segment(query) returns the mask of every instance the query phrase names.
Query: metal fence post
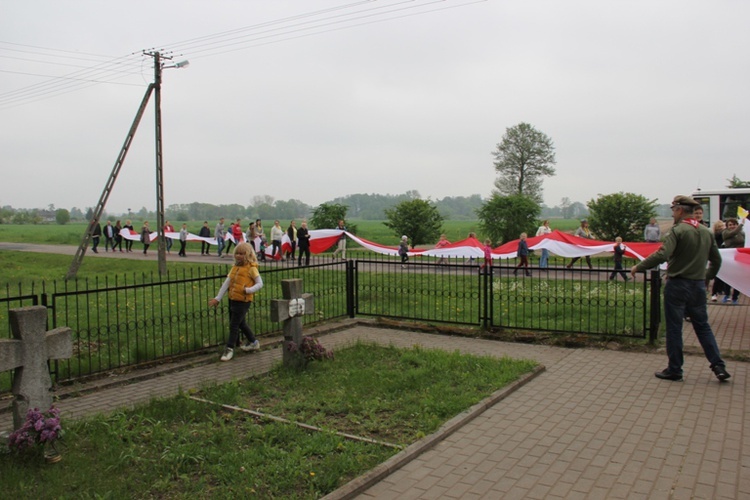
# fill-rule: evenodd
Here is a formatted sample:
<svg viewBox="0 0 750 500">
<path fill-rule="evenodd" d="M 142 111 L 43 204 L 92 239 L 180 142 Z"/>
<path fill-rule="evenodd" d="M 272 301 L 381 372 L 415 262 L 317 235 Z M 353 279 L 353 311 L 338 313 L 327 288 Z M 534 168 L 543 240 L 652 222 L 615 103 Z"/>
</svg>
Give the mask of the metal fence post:
<svg viewBox="0 0 750 500">
<path fill-rule="evenodd" d="M 483 329 L 485 330 L 489 330 L 490 320 L 490 299 L 491 279 L 493 270 L 491 265 L 485 268 L 480 268 L 480 279 L 482 295 L 481 313 Z"/>
<path fill-rule="evenodd" d="M 649 343 L 654 345 L 658 337 L 658 331 L 660 326 L 661 316 L 661 282 L 659 270 L 652 270 L 650 276 L 650 314 L 649 337 Z"/>
<path fill-rule="evenodd" d="M 347 315 L 351 318 L 355 318 L 355 292 L 356 260 L 351 259 L 346 261 L 346 305 Z"/>
</svg>

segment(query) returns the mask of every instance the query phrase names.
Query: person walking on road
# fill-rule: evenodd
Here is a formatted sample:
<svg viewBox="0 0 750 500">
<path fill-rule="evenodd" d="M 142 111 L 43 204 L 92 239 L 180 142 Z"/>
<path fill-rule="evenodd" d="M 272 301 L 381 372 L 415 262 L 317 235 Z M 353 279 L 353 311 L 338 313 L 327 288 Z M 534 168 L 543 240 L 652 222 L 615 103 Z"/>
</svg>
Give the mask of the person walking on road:
<svg viewBox="0 0 750 500">
<path fill-rule="evenodd" d="M 342 231 L 339 237 L 336 248 L 331 256 L 335 259 L 338 254 L 341 253 L 341 258 L 346 261 L 346 235 L 345 233 L 347 230 L 343 219 L 338 222 L 337 230 Z"/>
<path fill-rule="evenodd" d="M 151 233 L 148 221 L 144 221 L 143 225 L 141 229 L 140 239 L 143 246 L 143 254 L 146 255 L 151 242 Z"/>
<path fill-rule="evenodd" d="M 179 233 L 180 249 L 178 255 L 182 257 L 186 257 L 186 246 L 188 233 L 187 226 L 184 222 Z"/>
<path fill-rule="evenodd" d="M 116 236 L 115 230 L 110 221 L 108 220 L 103 230 L 103 232 L 105 239 L 105 252 L 109 252 L 110 247 L 114 253 L 115 243 L 115 234 Z"/>
<path fill-rule="evenodd" d="M 518 270 L 523 267 L 525 270 L 525 275 L 530 277 L 531 273 L 529 269 L 529 265 L 528 258 L 530 253 L 527 241 L 527 233 L 520 233 L 520 238 L 518 243 L 517 252 L 517 257 L 520 259 L 513 273 L 514 276 L 517 276 Z"/>
<path fill-rule="evenodd" d="M 621 237 L 618 236 L 615 240 L 616 242 L 613 248 L 614 269 L 609 278 L 610 281 L 616 280 L 616 275 L 619 273 L 626 282 L 630 279 L 626 274 L 623 267 L 623 258 L 625 254 L 626 248 Z"/>
<path fill-rule="evenodd" d="M 536 237 L 547 235 L 552 233 L 548 220 L 544 220 L 542 224 L 538 229 L 536 233 Z M 549 253 L 548 249 L 544 248 L 541 251 L 541 255 L 539 263 L 539 268 L 548 268 Z"/>
<path fill-rule="evenodd" d="M 123 229 L 127 229 L 129 235 L 134 235 L 135 233 L 134 227 L 131 220 L 126 220 L 126 222 L 124 226 L 123 225 Z M 132 252 L 133 240 L 131 239 L 126 239 L 125 244 L 126 248 L 126 252 Z"/>
<path fill-rule="evenodd" d="M 224 218 L 222 217 L 219 221 L 215 227 L 214 236 L 217 242 L 218 248 L 218 257 L 222 258 L 222 252 L 224 248 L 225 244 L 225 237 Z"/>
<path fill-rule="evenodd" d="M 284 260 L 282 252 L 282 240 L 284 233 L 283 229 L 280 226 L 279 220 L 275 220 L 270 232 L 271 239 L 272 243 L 272 253 L 271 255 L 272 259 L 276 259 L 277 250 L 279 255 L 280 260 Z"/>
<path fill-rule="evenodd" d="M 447 238 L 446 234 L 441 234 L 439 240 L 435 245 L 435 249 L 439 249 L 444 248 L 450 244 L 450 242 Z M 441 256 L 435 264 L 442 265 L 447 264 L 447 260 L 445 256 Z"/>
<path fill-rule="evenodd" d="M 164 226 L 163 228 L 163 232 L 164 234 L 168 233 L 172 233 L 176 231 L 169 221 L 166 221 Z M 168 253 L 171 253 L 171 248 L 173 245 L 173 239 L 165 236 L 164 239 L 166 245 L 166 249 Z"/>
<path fill-rule="evenodd" d="M 117 220 L 114 227 L 115 238 L 115 242 L 113 248 L 113 252 L 117 247 L 119 250 L 119 252 L 123 252 L 122 247 L 122 237 L 121 232 L 123 228 L 120 220 Z"/>
<path fill-rule="evenodd" d="M 691 319 L 693 328 L 714 374 L 721 381 L 727 380 L 730 376 L 721 357 L 714 334 L 708 322 L 706 299 L 706 278 L 714 278 L 721 265 L 721 257 L 712 232 L 693 217 L 694 209 L 700 205 L 693 198 L 679 195 L 675 197 L 671 206 L 674 224 L 664 238 L 661 248 L 639 263 L 631 268 L 631 275 L 635 277 L 636 273 L 648 270 L 664 262 L 668 262 L 667 273 L 667 281 L 664 287 L 664 304 L 666 327 L 666 347 L 668 359 L 668 368 L 654 374 L 659 379 L 678 381 L 683 379 L 683 340 L 682 336 L 683 320 L 687 314 Z M 705 265 L 709 262 L 708 271 Z"/>
<path fill-rule="evenodd" d="M 208 221 L 204 221 L 203 225 L 199 232 L 199 236 L 203 238 L 210 238 L 211 234 L 210 229 L 208 226 Z M 205 240 L 201 240 L 201 255 L 209 255 L 210 248 L 210 244 Z"/>
<path fill-rule="evenodd" d="M 290 241 L 291 250 L 287 252 L 287 259 L 291 259 L 292 263 L 295 259 L 295 253 L 297 246 L 297 237 L 298 229 L 296 228 L 296 224 L 294 220 L 291 220 L 289 226 L 287 230 L 287 235 Z"/>
<path fill-rule="evenodd" d="M 589 227 L 588 221 L 584 218 L 580 223 L 580 227 L 575 231 L 574 236 L 587 239 L 594 239 Z M 571 262 L 567 265 L 567 269 L 572 269 L 573 265 L 582 257 L 576 257 L 571 260 Z M 589 269 L 593 269 L 590 255 L 586 255 L 585 259 Z"/>
<path fill-rule="evenodd" d="M 308 229 L 307 225 L 307 221 L 303 220 L 300 227 L 297 231 L 298 244 L 299 248 L 298 266 L 302 266 L 303 253 L 305 257 L 305 265 L 309 267 L 310 261 L 310 240 L 311 236 Z"/>
<path fill-rule="evenodd" d="M 409 261 L 408 252 L 408 238 L 405 234 L 401 238 L 399 245 L 398 253 L 401 259 L 402 268 L 406 268 L 405 264 Z"/>
<path fill-rule="evenodd" d="M 99 244 L 102 231 L 101 225 L 97 219 L 93 219 L 92 224 L 93 229 L 91 238 L 92 242 L 92 250 L 94 253 L 98 253 L 97 248 Z"/>
</svg>

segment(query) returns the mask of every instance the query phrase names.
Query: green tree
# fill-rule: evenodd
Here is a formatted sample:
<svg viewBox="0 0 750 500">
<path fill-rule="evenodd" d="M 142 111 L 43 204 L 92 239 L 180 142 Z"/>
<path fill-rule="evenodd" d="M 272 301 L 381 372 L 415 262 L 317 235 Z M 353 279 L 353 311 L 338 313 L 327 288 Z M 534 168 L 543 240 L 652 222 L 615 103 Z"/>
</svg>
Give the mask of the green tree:
<svg viewBox="0 0 750 500">
<path fill-rule="evenodd" d="M 569 208 L 570 218 L 578 218 L 583 217 L 588 215 L 588 210 L 584 204 L 580 202 L 572 202 Z"/>
<path fill-rule="evenodd" d="M 0 224 L 8 223 L 11 221 L 14 214 L 14 210 L 9 206 L 5 206 L 1 208 L 0 209 Z"/>
<path fill-rule="evenodd" d="M 70 220 L 70 213 L 67 209 L 61 208 L 62 209 L 57 209 L 55 213 L 56 222 L 61 225 L 63 225 L 67 224 Z"/>
<path fill-rule="evenodd" d="M 429 201 L 418 199 L 403 201 L 391 209 L 385 210 L 387 221 L 382 224 L 393 230 L 395 236 L 407 235 L 411 242 L 412 247 L 422 244 L 433 243 L 439 239 L 442 229 L 443 217 L 435 206 Z"/>
<path fill-rule="evenodd" d="M 656 200 L 649 200 L 641 195 L 620 192 L 606 195 L 601 195 L 595 200 L 588 201 L 590 227 L 598 239 L 612 241 L 619 236 L 625 241 L 643 241 L 643 229 L 649 222 L 650 218 L 656 216 Z"/>
<path fill-rule="evenodd" d="M 72 207 L 70 211 L 70 215 L 72 220 L 82 220 L 84 219 L 84 215 L 80 208 L 74 207 Z"/>
<path fill-rule="evenodd" d="M 307 215 L 310 211 L 310 207 L 299 200 L 291 199 L 289 200 L 277 200 L 274 205 L 275 212 L 275 218 L 282 219 L 286 221 L 294 219 L 306 218 Z"/>
<path fill-rule="evenodd" d="M 528 196 L 538 203 L 542 203 L 542 177 L 556 175 L 553 166 L 556 162 L 554 144 L 549 137 L 529 124 L 521 123 L 513 127 L 507 129 L 501 143 L 497 144 L 497 150 L 492 153 L 495 159 L 494 164 L 496 171 L 501 175 L 494 184 L 499 193 L 505 195 L 524 195 Z"/>
<path fill-rule="evenodd" d="M 741 181 L 735 173 L 731 179 L 727 179 L 728 183 L 729 183 L 727 187 L 730 188 L 750 188 L 750 181 Z"/>
<path fill-rule="evenodd" d="M 525 232 L 530 235 L 534 235 L 538 224 L 538 218 L 541 212 L 539 204 L 529 196 L 523 195 L 502 196 L 495 193 L 477 212 L 480 222 L 480 227 L 485 235 L 497 244 L 518 239 L 521 233 Z"/>
<path fill-rule="evenodd" d="M 337 227 L 339 220 L 345 220 L 348 207 L 343 205 L 332 203 L 323 203 L 313 210 L 313 214 L 309 221 L 313 229 L 333 229 Z M 351 227 L 346 227 L 350 232 L 354 233 Z"/>
</svg>

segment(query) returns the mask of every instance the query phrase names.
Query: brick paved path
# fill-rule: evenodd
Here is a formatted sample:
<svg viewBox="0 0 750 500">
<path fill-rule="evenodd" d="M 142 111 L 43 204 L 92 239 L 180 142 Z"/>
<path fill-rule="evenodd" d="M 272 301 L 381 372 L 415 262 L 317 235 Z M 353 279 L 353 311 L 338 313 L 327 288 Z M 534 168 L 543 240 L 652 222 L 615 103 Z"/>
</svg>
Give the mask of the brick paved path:
<svg viewBox="0 0 750 500">
<path fill-rule="evenodd" d="M 421 498 L 603 498 L 688 498 L 725 499 L 750 498 L 750 406 L 747 394 L 748 364 L 731 362 L 727 366 L 733 376 L 730 383 L 718 384 L 703 357 L 687 356 L 684 382 L 668 382 L 653 378 L 653 372 L 664 367 L 664 355 L 580 349 L 576 350 L 453 338 L 426 338 L 418 334 L 380 331 L 371 336 L 409 346 L 422 340 L 428 346 L 458 349 L 466 352 L 535 359 L 546 366 L 548 370 L 433 448 L 356 498 L 397 498 L 401 500 Z"/>
<path fill-rule="evenodd" d="M 730 351 L 744 351 L 750 354 L 750 298 L 744 295 L 740 295 L 739 304 L 735 305 L 708 302 L 709 321 L 713 329 L 722 353 Z M 686 321 L 684 332 L 685 345 L 700 348 L 696 337 L 690 323 Z"/>
</svg>

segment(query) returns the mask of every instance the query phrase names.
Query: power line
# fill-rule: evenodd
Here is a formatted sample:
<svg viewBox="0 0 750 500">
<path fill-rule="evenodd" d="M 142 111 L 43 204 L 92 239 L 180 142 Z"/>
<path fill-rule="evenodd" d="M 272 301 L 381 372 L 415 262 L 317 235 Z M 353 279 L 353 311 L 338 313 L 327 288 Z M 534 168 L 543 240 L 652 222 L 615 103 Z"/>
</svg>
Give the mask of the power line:
<svg viewBox="0 0 750 500">
<path fill-rule="evenodd" d="M 51 75 L 48 74 L 32 73 L 15 71 L 7 70 L 0 70 L 0 73 L 17 74 L 27 76 L 32 76 L 54 78 L 56 79 L 81 81 L 89 83 L 104 83 L 120 85 L 127 86 L 135 86 L 142 87 L 142 84 L 136 84 L 119 82 L 100 80 L 77 78 L 68 77 Z"/>
<path fill-rule="evenodd" d="M 86 66 L 77 64 L 73 64 L 50 61 L 44 61 L 33 59 L 1 55 L 0 53 L 0 58 L 7 59 L 11 59 L 29 62 L 57 66 L 73 67 L 87 70 L 91 70 L 91 66 Z M 135 73 L 131 71 L 127 72 L 123 70 L 111 70 L 114 72 L 119 72 L 124 73 L 133 74 Z"/>
<path fill-rule="evenodd" d="M 164 45 L 159 51 L 168 58 L 176 54 L 189 54 L 192 59 L 201 58 L 317 35 L 441 11 L 484 2 L 488 0 L 360 0 L 340 5 L 295 15 Z M 143 74 L 143 60 L 140 52 L 114 58 L 102 55 L 0 41 L 0 50 L 66 61 L 99 61 L 95 65 L 88 67 L 68 62 L 59 62 L 21 57 L 14 55 L 0 55 L 1 58 L 25 61 L 34 64 L 77 67 L 82 69 L 60 76 L 53 76 L 21 71 L 0 70 L 5 73 L 33 76 L 49 76 L 46 81 L 0 94 L 0 109 L 18 106 L 79 90 L 103 83 L 131 85 L 117 80 L 131 76 Z M 137 56 L 138 62 L 132 59 Z"/>
<path fill-rule="evenodd" d="M 111 58 L 96 65 L 88 67 L 60 76 L 50 76 L 47 80 L 18 89 L 0 94 L 0 108 L 14 107 L 62 94 L 84 89 L 101 82 L 106 83 L 122 83 L 118 81 L 127 76 L 140 75 L 140 71 L 133 71 L 134 65 L 126 59 L 120 58 Z M 124 58 L 132 58 L 132 55 L 128 55 Z"/>
<path fill-rule="evenodd" d="M 354 7 L 355 6 L 371 3 L 379 0 L 362 0 L 359 1 L 330 8 L 296 15 L 243 27 L 181 41 L 165 44 L 165 46 L 184 46 L 188 47 L 196 43 L 239 33 L 249 30 L 281 23 L 297 19 L 300 19 L 328 12 L 332 12 Z"/>
<path fill-rule="evenodd" d="M 0 45 L 8 45 L 16 47 L 23 47 L 29 49 L 35 49 L 47 51 L 65 53 L 70 54 L 74 54 L 77 56 L 83 55 L 97 57 L 103 59 L 108 59 L 112 56 L 106 55 L 96 54 L 62 49 L 43 47 L 25 44 L 16 43 L 14 42 L 0 41 Z M 25 52 L 40 53 L 37 51 L 27 51 L 19 49 L 15 49 L 7 46 L 4 50 L 12 50 L 21 52 Z"/>
<path fill-rule="evenodd" d="M 263 30 L 270 26 L 284 24 L 289 20 L 314 17 L 317 12 L 254 25 L 181 43 L 186 45 L 164 45 L 174 52 L 189 53 L 191 60 L 234 51 L 316 35 L 403 18 L 410 17 L 487 1 L 488 0 L 472 0 L 454 5 L 425 9 L 431 5 L 448 3 L 452 0 L 401 0 L 386 4 L 327 16 L 319 19 L 306 19 L 302 21 Z M 379 0 L 371 0 L 349 5 L 373 4 Z M 198 44 L 197 41 L 213 40 L 206 43 Z M 416 9 L 424 9 L 414 12 L 403 13 Z M 389 17 L 382 17 L 390 14 L 396 14 Z M 207 54 L 197 56 L 203 51 Z M 306 31 L 312 31 L 304 34 L 298 34 Z M 235 47 L 229 50 L 223 50 L 229 47 Z"/>
</svg>

